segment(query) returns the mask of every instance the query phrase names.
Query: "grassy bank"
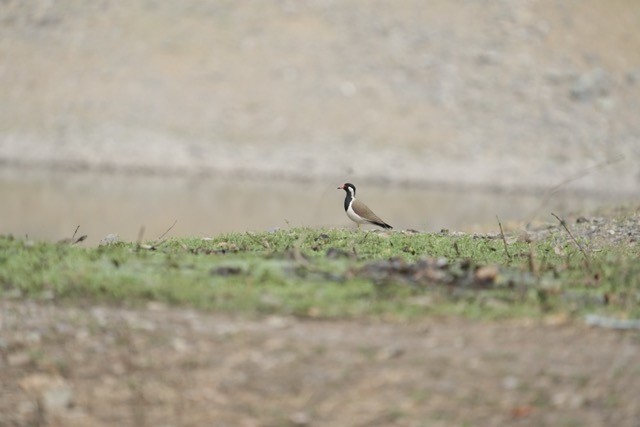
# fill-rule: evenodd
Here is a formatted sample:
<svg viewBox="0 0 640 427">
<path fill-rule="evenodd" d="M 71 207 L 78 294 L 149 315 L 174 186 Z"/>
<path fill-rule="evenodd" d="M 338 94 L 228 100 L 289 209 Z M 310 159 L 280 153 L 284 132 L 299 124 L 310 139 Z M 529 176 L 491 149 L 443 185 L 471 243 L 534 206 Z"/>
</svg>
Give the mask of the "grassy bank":
<svg viewBox="0 0 640 427">
<path fill-rule="evenodd" d="M 254 314 L 275 313 L 314 317 L 364 317 L 403 318 L 434 314 L 459 314 L 475 317 L 506 317 L 552 313 L 582 314 L 597 312 L 629 317 L 640 315 L 640 251 L 635 244 L 605 243 L 594 247 L 588 239 L 570 237 L 564 229 L 559 227 L 533 239 L 520 236 L 485 235 L 479 236 L 445 233 L 434 234 L 403 232 L 360 232 L 340 230 L 294 229 L 273 232 L 228 234 L 209 239 L 189 238 L 139 244 L 122 242 L 95 248 L 84 248 L 78 245 L 37 242 L 0 236 L 0 292 L 3 298 L 41 298 L 72 302 L 101 302 L 134 305 L 150 301 L 207 309 Z"/>
</svg>

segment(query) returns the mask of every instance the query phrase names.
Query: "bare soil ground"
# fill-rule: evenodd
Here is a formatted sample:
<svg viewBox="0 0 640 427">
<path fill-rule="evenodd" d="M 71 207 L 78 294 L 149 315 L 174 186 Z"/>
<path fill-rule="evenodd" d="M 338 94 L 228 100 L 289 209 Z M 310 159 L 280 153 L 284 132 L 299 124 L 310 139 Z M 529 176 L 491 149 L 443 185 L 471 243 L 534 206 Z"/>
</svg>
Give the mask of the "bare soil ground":
<svg viewBox="0 0 640 427">
<path fill-rule="evenodd" d="M 0 426 L 127 426 L 288 426 L 375 426 L 523 425 L 530 426 L 637 426 L 640 419 L 640 335 L 636 332 L 616 332 L 588 327 L 560 316 L 539 321 L 527 320 L 496 322 L 449 319 L 431 319 L 408 323 L 361 321 L 312 321 L 283 317 L 254 319 L 169 308 L 154 303 L 143 309 L 60 306 L 51 302 L 2 301 L 0 320 L 2 357 L 0 407 Z"/>
</svg>

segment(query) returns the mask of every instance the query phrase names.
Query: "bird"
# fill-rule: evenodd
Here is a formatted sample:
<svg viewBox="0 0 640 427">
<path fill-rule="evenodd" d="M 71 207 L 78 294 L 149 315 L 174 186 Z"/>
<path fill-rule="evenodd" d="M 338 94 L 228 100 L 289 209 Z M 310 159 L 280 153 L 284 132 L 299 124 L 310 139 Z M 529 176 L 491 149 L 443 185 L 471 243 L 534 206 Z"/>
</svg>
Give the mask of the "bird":
<svg viewBox="0 0 640 427">
<path fill-rule="evenodd" d="M 342 189 L 347 193 L 344 202 L 344 208 L 348 217 L 353 221 L 357 223 L 359 229 L 361 224 L 372 224 L 387 229 L 392 229 L 393 227 L 385 222 L 374 213 L 362 202 L 356 199 L 356 187 L 350 183 L 346 183 L 336 189 Z"/>
</svg>

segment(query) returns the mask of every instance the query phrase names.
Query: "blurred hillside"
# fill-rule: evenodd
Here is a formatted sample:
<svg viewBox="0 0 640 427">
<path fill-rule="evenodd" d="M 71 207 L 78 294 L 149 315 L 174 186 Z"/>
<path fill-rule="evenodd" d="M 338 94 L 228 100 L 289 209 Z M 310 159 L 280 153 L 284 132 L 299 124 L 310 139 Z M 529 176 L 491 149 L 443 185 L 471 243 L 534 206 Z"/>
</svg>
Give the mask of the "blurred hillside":
<svg viewBox="0 0 640 427">
<path fill-rule="evenodd" d="M 632 192 L 640 188 L 640 4 L 637 0 L 435 1 L 306 0 L 243 2 L 214 0 L 193 2 L 142 0 L 126 2 L 64 0 L 33 2 L 7 0 L 0 6 L 0 163 L 7 165 L 115 170 L 201 172 L 260 177 L 313 178 L 344 177 L 384 181 L 506 187 L 546 188 L 593 165 L 618 158 L 612 165 L 595 169 L 571 186 L 588 190 Z"/>
</svg>

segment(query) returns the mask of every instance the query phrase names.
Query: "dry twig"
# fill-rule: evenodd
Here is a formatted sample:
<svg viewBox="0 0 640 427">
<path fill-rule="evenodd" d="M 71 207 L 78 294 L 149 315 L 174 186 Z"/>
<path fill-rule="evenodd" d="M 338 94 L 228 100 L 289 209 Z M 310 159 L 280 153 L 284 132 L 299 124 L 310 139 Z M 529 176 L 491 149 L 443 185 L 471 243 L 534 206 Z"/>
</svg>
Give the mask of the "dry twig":
<svg viewBox="0 0 640 427">
<path fill-rule="evenodd" d="M 496 214 L 496 219 L 497 219 L 501 235 L 504 246 L 505 252 L 507 256 L 507 257 L 510 261 L 512 259 L 510 254 L 508 250 L 508 245 L 506 240 L 505 235 L 503 231 L 503 228 L 498 216 Z"/>
<path fill-rule="evenodd" d="M 76 239 L 76 235 L 79 229 L 80 225 L 78 225 L 75 230 L 71 238 L 70 239 L 66 238 L 60 241 L 59 243 L 74 245 L 83 242 L 89 236 L 85 235 L 82 235 Z"/>
<path fill-rule="evenodd" d="M 585 259 L 585 262 L 588 269 L 591 270 L 590 261 L 589 257 L 587 253 L 581 244 L 576 239 L 568 228 L 565 221 L 557 216 L 554 212 L 550 214 L 555 217 L 560 223 L 566 231 L 572 240 L 577 246 L 582 253 Z"/>
<path fill-rule="evenodd" d="M 172 225 L 161 235 L 160 236 L 156 241 L 158 242 L 162 240 L 169 231 L 176 225 L 177 221 L 177 218 Z"/>
<path fill-rule="evenodd" d="M 141 226 L 139 230 L 139 231 L 136 242 L 136 247 L 139 248 L 142 246 L 142 242 L 145 230 L 145 226 Z"/>
<path fill-rule="evenodd" d="M 546 192 L 537 208 L 529 216 L 530 219 L 527 227 L 540 211 L 549 201 L 551 197 L 561 190 L 565 186 L 588 175 L 595 170 L 617 163 L 625 159 L 623 155 L 619 155 L 580 170 L 573 175 L 568 177 L 550 189 Z"/>
<path fill-rule="evenodd" d="M 264 240 L 260 241 L 257 237 L 252 234 L 248 232 L 245 232 L 246 235 L 252 240 L 256 243 L 260 245 L 266 249 L 269 250 L 271 249 L 269 244 L 268 241 Z"/>
</svg>

